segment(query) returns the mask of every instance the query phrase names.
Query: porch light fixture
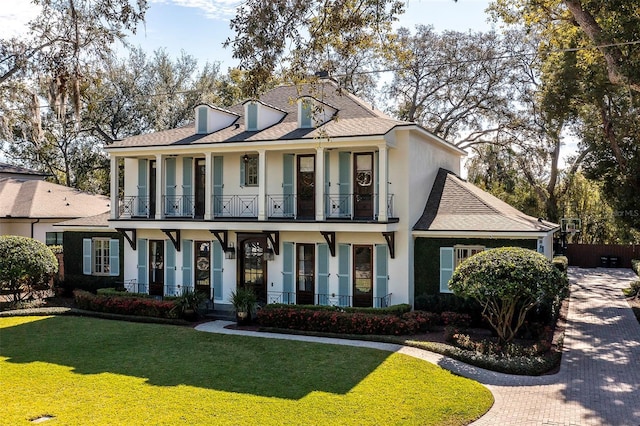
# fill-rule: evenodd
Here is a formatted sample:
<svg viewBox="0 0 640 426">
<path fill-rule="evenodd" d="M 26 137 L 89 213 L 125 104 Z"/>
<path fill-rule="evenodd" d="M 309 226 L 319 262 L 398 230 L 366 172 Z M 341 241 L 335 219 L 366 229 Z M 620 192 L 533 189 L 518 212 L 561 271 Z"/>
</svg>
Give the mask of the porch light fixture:
<svg viewBox="0 0 640 426">
<path fill-rule="evenodd" d="M 275 259 L 275 255 L 274 250 L 270 247 L 268 247 L 265 252 L 264 255 L 265 260 L 269 261 L 273 261 Z"/>
<path fill-rule="evenodd" d="M 225 250 L 225 259 L 231 260 L 236 258 L 236 253 L 233 243 L 229 243 L 229 245 Z"/>
<path fill-rule="evenodd" d="M 242 158 L 242 159 L 245 164 L 249 162 L 249 158 L 248 154 L 245 153 L 243 157 Z"/>
</svg>

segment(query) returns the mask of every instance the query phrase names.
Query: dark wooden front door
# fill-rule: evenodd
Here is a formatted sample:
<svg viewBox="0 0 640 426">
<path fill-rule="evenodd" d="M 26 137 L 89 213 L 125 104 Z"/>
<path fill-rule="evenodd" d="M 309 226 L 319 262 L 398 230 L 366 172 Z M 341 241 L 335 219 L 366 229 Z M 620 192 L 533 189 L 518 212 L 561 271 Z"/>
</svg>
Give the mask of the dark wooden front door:
<svg viewBox="0 0 640 426">
<path fill-rule="evenodd" d="M 245 236 L 239 236 L 240 259 L 239 266 L 240 270 L 239 277 L 239 286 L 252 288 L 256 294 L 259 303 L 267 303 L 267 263 L 264 255 L 267 248 L 267 244 L 266 237 L 261 235 L 257 236 Z"/>
<path fill-rule="evenodd" d="M 149 295 L 162 296 L 164 295 L 164 272 L 165 268 L 164 261 L 164 240 L 149 240 Z"/>
<path fill-rule="evenodd" d="M 373 157 L 373 153 L 356 153 L 354 156 L 354 218 L 359 219 L 372 219 L 374 208 L 374 180 Z"/>
<path fill-rule="evenodd" d="M 354 253 L 353 260 L 353 307 L 373 307 L 373 247 L 370 245 L 354 245 L 353 248 Z"/>
<path fill-rule="evenodd" d="M 296 274 L 297 278 L 296 295 L 296 303 L 300 305 L 309 305 L 314 304 L 315 284 L 315 244 L 296 244 L 297 259 L 297 270 Z"/>
<path fill-rule="evenodd" d="M 195 247 L 194 265 L 195 277 L 195 291 L 196 291 L 205 295 L 207 299 L 211 298 L 211 241 L 195 241 L 194 245 Z"/>
<path fill-rule="evenodd" d="M 156 160 L 152 160 L 148 163 L 150 163 L 149 179 L 149 217 L 154 219 L 156 210 L 156 193 L 157 189 L 156 182 L 156 178 L 157 174 L 156 169 Z"/>
<path fill-rule="evenodd" d="M 195 198 L 194 202 L 195 206 L 195 218 L 203 218 L 205 211 L 205 190 L 206 174 L 205 159 L 196 159 L 195 176 Z"/>
<path fill-rule="evenodd" d="M 311 219 L 315 218 L 315 155 L 298 155 L 297 160 L 297 217 Z"/>
</svg>

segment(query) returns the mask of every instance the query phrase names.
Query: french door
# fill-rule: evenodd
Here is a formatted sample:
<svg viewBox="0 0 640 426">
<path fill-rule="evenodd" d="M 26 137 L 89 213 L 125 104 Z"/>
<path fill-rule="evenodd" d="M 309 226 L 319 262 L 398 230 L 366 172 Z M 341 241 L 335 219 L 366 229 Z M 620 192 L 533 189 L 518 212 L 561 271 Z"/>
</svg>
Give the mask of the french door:
<svg viewBox="0 0 640 426">
<path fill-rule="evenodd" d="M 374 159 L 373 153 L 354 153 L 354 218 L 359 219 L 372 219 L 374 211 L 374 169 L 373 165 Z"/>
<path fill-rule="evenodd" d="M 164 240 L 149 240 L 149 295 L 162 296 L 164 295 L 164 272 L 165 268 L 164 259 Z"/>
<path fill-rule="evenodd" d="M 370 245 L 353 245 L 353 307 L 373 307 L 373 247 Z"/>
<path fill-rule="evenodd" d="M 315 155 L 297 155 L 297 218 L 307 218 L 311 219 L 315 217 Z"/>
<path fill-rule="evenodd" d="M 257 296 L 258 302 L 263 303 L 267 303 L 267 263 L 264 255 L 267 247 L 266 237 L 262 235 L 254 235 L 246 234 L 239 236 L 239 255 L 240 259 L 239 266 L 239 287 L 245 287 L 252 288 Z"/>
<path fill-rule="evenodd" d="M 314 304 L 315 284 L 315 244 L 296 244 L 297 260 L 297 267 L 296 274 L 297 278 L 296 293 L 296 304 L 305 305 L 309 305 Z"/>
<path fill-rule="evenodd" d="M 195 291 L 204 294 L 207 299 L 211 298 L 211 241 L 195 241 L 194 271 L 195 277 Z"/>
</svg>

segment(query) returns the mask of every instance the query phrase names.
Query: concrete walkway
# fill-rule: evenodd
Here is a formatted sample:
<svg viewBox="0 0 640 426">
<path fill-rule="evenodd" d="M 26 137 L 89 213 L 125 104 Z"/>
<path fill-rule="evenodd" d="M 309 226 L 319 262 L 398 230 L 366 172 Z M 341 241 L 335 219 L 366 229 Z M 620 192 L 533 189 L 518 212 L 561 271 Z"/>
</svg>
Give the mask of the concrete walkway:
<svg viewBox="0 0 640 426">
<path fill-rule="evenodd" d="M 484 384 L 493 393 L 495 400 L 493 408 L 473 425 L 623 425 L 640 426 L 640 327 L 620 290 L 637 278 L 632 271 L 615 269 L 570 269 L 569 273 L 571 284 L 571 291 L 567 329 L 565 333 L 564 348 L 560 372 L 554 375 L 535 377 L 516 376 L 493 372 L 468 365 L 441 355 L 418 349 L 383 343 L 254 332 L 225 329 L 228 322 L 217 321 L 199 325 L 196 329 L 211 332 L 365 347 L 369 347 L 402 353 L 429 361 L 453 372 Z"/>
</svg>

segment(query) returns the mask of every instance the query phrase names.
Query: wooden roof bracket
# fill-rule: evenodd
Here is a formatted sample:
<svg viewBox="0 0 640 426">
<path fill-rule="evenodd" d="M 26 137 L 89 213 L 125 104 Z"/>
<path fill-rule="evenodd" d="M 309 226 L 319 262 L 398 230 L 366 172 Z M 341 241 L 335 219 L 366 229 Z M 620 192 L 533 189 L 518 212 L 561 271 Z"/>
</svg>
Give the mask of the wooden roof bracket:
<svg viewBox="0 0 640 426">
<path fill-rule="evenodd" d="M 123 236 L 128 242 L 131 248 L 135 251 L 137 247 L 137 238 L 136 240 L 137 230 L 134 228 L 115 228 L 115 230 Z M 128 235 L 127 232 L 131 232 L 131 236 Z"/>
<path fill-rule="evenodd" d="M 391 259 L 395 259 L 395 232 L 391 231 L 393 232 L 382 232 L 382 234 L 386 241 L 388 246 Z"/>
<path fill-rule="evenodd" d="M 329 247 L 331 257 L 335 257 L 336 253 L 336 245 L 335 232 L 324 231 L 320 231 L 320 232 L 326 241 Z"/>
<path fill-rule="evenodd" d="M 172 242 L 177 252 L 180 252 L 181 248 L 180 241 L 180 230 L 178 229 L 161 229 L 161 230 Z"/>
<path fill-rule="evenodd" d="M 209 230 L 210 233 L 213 234 L 220 244 L 221 245 L 224 252 L 228 251 L 229 245 L 228 235 L 228 231 L 226 230 L 221 231 L 219 230 Z"/>
<path fill-rule="evenodd" d="M 263 231 L 267 238 L 271 244 L 273 251 L 275 255 L 279 255 L 280 242 L 279 231 Z"/>
</svg>

